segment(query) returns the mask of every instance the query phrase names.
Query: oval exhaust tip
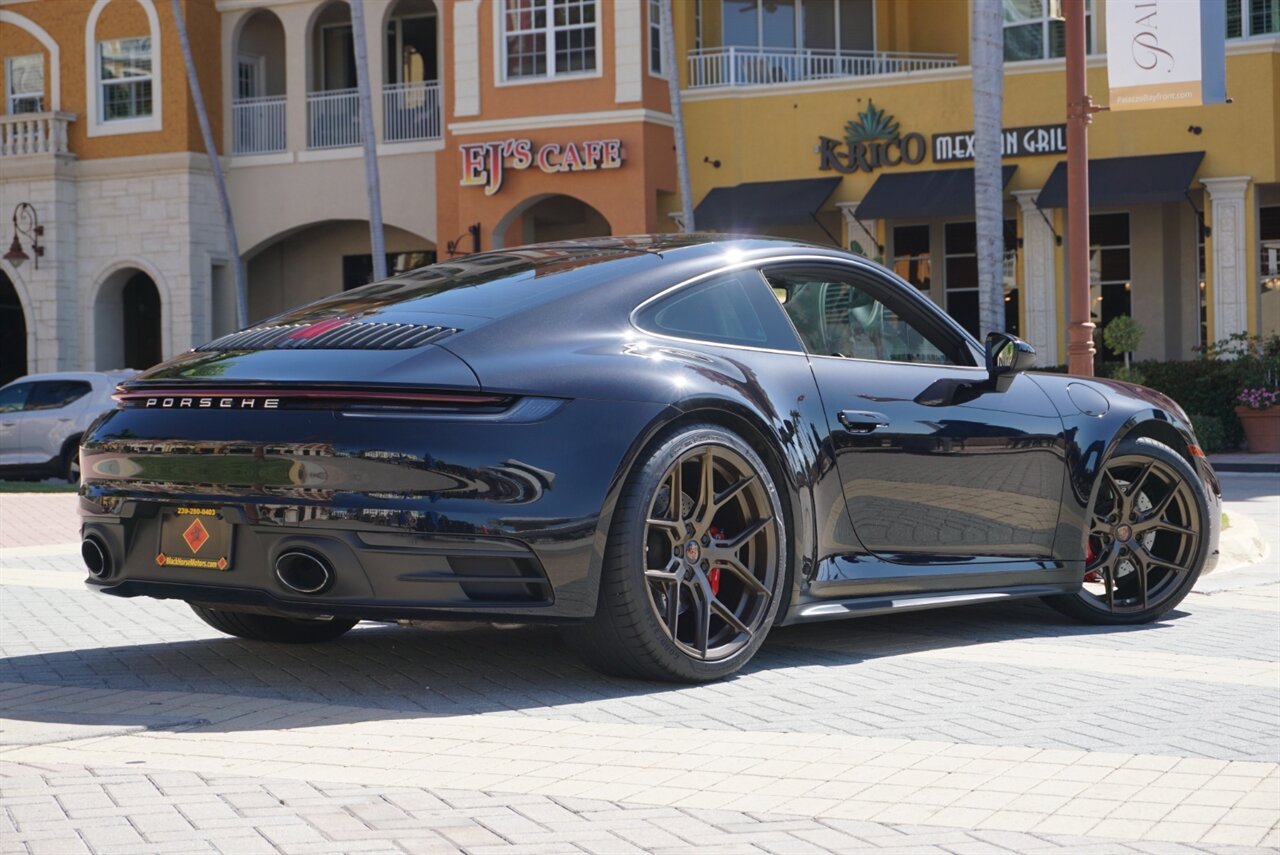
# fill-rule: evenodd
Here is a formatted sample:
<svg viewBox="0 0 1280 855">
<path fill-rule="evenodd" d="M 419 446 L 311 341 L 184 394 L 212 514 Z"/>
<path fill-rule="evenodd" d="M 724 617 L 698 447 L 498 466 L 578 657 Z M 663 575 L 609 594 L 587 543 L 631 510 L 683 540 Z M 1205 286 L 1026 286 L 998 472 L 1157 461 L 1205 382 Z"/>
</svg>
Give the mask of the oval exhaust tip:
<svg viewBox="0 0 1280 855">
<path fill-rule="evenodd" d="M 81 553 L 82 559 L 90 575 L 100 579 L 105 578 L 111 573 L 111 564 L 108 550 L 98 537 L 92 535 L 82 540 Z"/>
<path fill-rule="evenodd" d="M 287 588 L 295 592 L 308 595 L 314 595 L 322 593 L 330 587 L 334 580 L 333 570 L 327 561 L 318 555 L 306 551 L 294 550 L 280 554 L 275 563 L 275 573 L 280 582 Z"/>
</svg>

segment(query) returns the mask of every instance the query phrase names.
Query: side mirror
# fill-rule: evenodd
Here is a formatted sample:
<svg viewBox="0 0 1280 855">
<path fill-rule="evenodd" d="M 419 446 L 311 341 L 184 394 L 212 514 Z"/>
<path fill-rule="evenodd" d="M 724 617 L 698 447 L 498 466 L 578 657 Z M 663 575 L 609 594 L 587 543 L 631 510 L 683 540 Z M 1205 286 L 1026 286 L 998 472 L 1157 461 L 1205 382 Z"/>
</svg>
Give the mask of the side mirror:
<svg viewBox="0 0 1280 855">
<path fill-rule="evenodd" d="M 1011 383 L 1014 375 L 1032 368 L 1035 363 L 1035 349 L 1029 344 L 1014 336 L 1005 333 L 993 332 L 986 337 L 986 365 L 990 382 L 996 392 L 1005 392 Z"/>
</svg>

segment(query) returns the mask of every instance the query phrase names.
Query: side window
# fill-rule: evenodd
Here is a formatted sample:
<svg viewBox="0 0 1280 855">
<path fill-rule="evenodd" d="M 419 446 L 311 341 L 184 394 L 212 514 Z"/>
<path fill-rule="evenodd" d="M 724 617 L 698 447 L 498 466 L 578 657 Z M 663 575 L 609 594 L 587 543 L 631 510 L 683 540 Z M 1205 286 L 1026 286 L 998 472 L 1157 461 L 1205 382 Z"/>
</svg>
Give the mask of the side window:
<svg viewBox="0 0 1280 855">
<path fill-rule="evenodd" d="M 719 276 L 682 290 L 642 310 L 636 317 L 637 324 L 648 331 L 684 338 L 797 352 L 801 349 L 786 320 L 757 270 L 747 269 Z"/>
<path fill-rule="evenodd" d="M 26 405 L 26 410 L 40 410 L 57 409 L 68 406 L 78 400 L 91 391 L 91 386 L 88 382 L 68 380 L 46 381 L 37 383 Z"/>
<path fill-rule="evenodd" d="M 933 322 L 918 308 L 885 292 L 889 286 L 869 285 L 854 274 L 817 269 L 779 269 L 765 272 L 769 281 L 808 350 L 813 354 L 860 359 L 942 365 L 973 365 L 973 360 L 963 342 L 943 324 Z"/>
<path fill-rule="evenodd" d="M 20 383 L 6 387 L 0 391 L 0 413 L 10 413 L 22 411 L 34 383 Z"/>
</svg>

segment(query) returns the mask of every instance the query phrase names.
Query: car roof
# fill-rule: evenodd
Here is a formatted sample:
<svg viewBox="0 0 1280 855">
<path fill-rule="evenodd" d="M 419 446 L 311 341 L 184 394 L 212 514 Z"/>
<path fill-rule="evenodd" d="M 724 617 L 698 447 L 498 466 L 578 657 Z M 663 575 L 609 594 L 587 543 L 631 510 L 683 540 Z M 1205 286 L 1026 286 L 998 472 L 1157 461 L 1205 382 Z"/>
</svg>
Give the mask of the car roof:
<svg viewBox="0 0 1280 855">
<path fill-rule="evenodd" d="M 74 372 L 52 372 L 36 374 L 28 374 L 15 378 L 4 385 L 5 387 L 21 383 L 63 380 L 80 380 L 91 381 L 97 379 L 103 379 L 109 381 L 118 381 L 129 378 L 138 372 L 128 369 L 96 372 L 92 371 Z"/>
</svg>

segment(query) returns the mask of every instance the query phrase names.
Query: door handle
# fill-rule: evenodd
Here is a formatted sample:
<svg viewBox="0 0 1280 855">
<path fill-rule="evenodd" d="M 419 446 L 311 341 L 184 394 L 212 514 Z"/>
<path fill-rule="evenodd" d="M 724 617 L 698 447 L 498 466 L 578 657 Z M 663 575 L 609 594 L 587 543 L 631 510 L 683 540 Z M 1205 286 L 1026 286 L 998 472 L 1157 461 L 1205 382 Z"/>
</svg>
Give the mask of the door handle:
<svg viewBox="0 0 1280 855">
<path fill-rule="evenodd" d="M 854 433 L 870 433 L 880 428 L 888 427 L 890 423 L 887 416 L 877 412 L 853 410 L 841 410 L 838 415 L 838 420 L 847 431 Z"/>
</svg>

